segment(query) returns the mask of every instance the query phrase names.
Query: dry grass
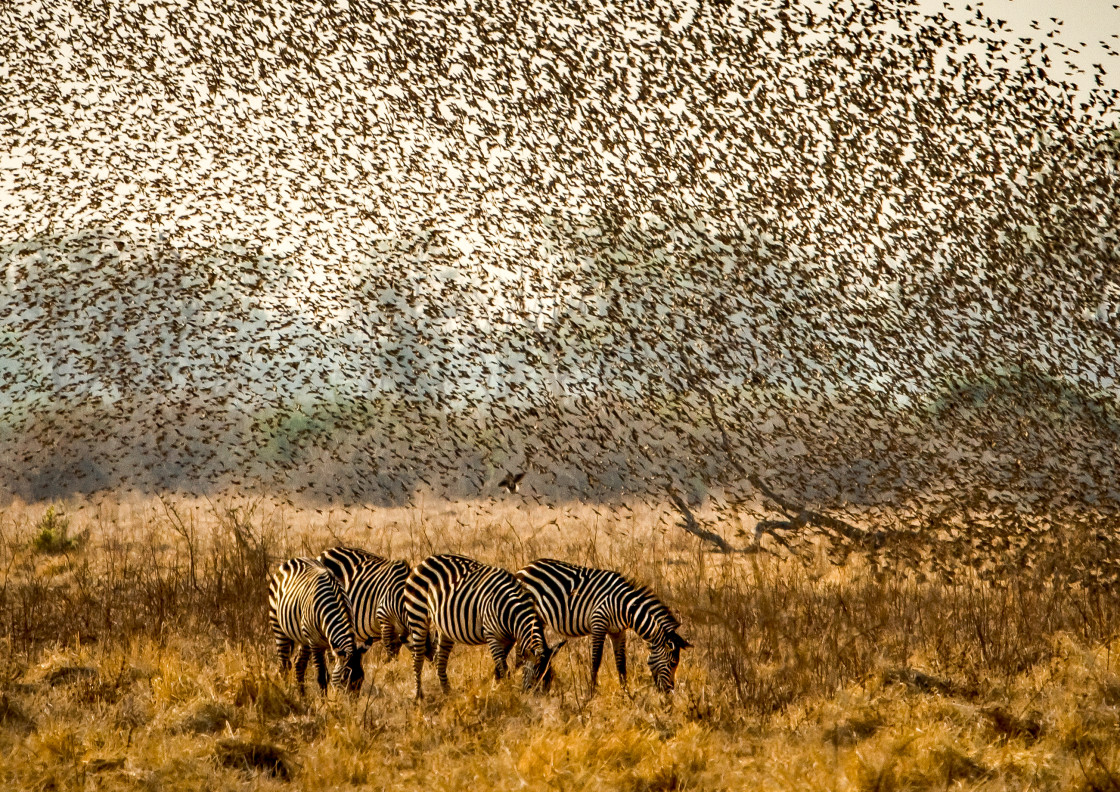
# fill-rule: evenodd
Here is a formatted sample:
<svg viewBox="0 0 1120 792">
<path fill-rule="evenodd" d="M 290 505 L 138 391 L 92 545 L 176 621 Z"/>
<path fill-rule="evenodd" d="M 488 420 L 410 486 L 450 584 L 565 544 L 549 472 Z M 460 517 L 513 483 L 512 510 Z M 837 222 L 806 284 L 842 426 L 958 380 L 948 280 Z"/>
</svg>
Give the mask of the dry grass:
<svg viewBox="0 0 1120 792">
<path fill-rule="evenodd" d="M 661 790 L 709 789 L 984 790 L 1060 789 L 1120 791 L 1120 594 L 1106 589 L 1058 588 L 1026 568 L 995 583 L 960 574 L 951 585 L 848 560 L 842 567 L 762 555 L 712 556 L 671 525 L 668 514 L 644 508 L 524 507 L 515 498 L 499 504 L 431 503 L 398 510 L 317 511 L 260 503 L 120 499 L 54 504 L 81 542 L 49 554 L 34 547 L 48 505 L 12 505 L 0 513 L 0 789 L 422 788 L 427 790 L 505 788 Z M 676 696 L 667 704 L 651 690 L 640 642 L 630 641 L 631 695 L 622 694 L 607 662 L 599 696 L 588 700 L 588 642 L 576 642 L 559 657 L 557 683 L 550 697 L 523 696 L 515 684 L 493 684 L 485 649 L 458 647 L 451 658 L 452 695 L 440 696 L 428 668 L 429 701 L 413 705 L 407 652 L 390 664 L 378 648 L 367 658 L 367 685 L 359 698 L 300 696 L 280 677 L 265 622 L 267 574 L 281 556 L 315 553 L 334 541 L 354 542 L 384 554 L 416 560 L 433 551 L 457 551 L 512 568 L 543 554 L 627 570 L 664 594 L 684 618 L 683 633 L 698 646 L 683 659 Z"/>
</svg>

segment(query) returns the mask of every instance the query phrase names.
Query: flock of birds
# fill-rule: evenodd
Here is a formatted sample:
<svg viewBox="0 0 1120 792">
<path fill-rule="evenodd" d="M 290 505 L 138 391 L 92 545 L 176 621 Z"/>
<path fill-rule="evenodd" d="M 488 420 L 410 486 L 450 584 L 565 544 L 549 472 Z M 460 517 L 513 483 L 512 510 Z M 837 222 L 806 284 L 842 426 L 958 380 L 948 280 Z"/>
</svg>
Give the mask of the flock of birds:
<svg viewBox="0 0 1120 792">
<path fill-rule="evenodd" d="M 621 686 L 627 684 L 626 635 L 632 630 L 649 648 L 648 665 L 657 689 L 666 695 L 673 691 L 682 650 L 692 647 L 679 633 L 680 621 L 654 593 L 614 571 L 584 567 L 549 558 L 535 560 L 515 574 L 460 555 L 444 554 L 427 557 L 413 569 L 404 561 L 392 561 L 355 547 L 335 546 L 314 558 L 293 558 L 281 563 L 269 582 L 269 619 L 283 673 L 293 672 L 302 693 L 309 665 L 324 693 L 329 683 L 357 694 L 364 681 L 363 656 L 373 644 L 380 641 L 391 659 L 407 644 L 412 656 L 417 701 L 423 698 L 422 671 L 425 660 L 434 661 L 444 694 L 451 690 L 446 667 L 455 643 L 490 647 L 497 681 L 508 675 L 507 659 L 513 651 L 515 665 L 522 667 L 523 689 L 549 691 L 553 678 L 552 659 L 569 638 L 592 637 L 591 685 L 595 688 L 606 637 L 610 637 Z M 550 647 L 545 628 L 567 637 Z"/>
<path fill-rule="evenodd" d="M 742 469 L 760 472 L 806 501 L 884 505 L 968 497 L 1010 508 L 1119 503 L 1120 140 L 1116 90 L 1063 82 L 1056 20 L 1017 37 L 975 5 L 964 22 L 903 3 L 691 2 L 435 2 L 402 10 L 398 4 L 260 0 L 95 4 L 64 0 L 0 6 L 3 100 L 0 106 L 0 481 L 6 493 L 31 498 L 115 488 L 268 491 L 337 502 L 405 503 L 419 489 L 466 497 L 492 492 L 506 470 L 530 471 L 522 490 L 538 499 L 656 497 L 675 487 L 737 509 L 752 493 Z"/>
</svg>

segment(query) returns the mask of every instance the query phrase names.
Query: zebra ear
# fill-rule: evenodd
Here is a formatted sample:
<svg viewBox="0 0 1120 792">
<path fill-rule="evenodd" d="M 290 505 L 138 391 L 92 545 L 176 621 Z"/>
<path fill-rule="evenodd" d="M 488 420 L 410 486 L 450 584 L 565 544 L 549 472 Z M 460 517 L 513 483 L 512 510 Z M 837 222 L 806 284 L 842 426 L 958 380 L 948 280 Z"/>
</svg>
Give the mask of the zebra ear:
<svg viewBox="0 0 1120 792">
<path fill-rule="evenodd" d="M 568 643 L 568 639 L 564 639 L 554 646 L 551 650 L 553 654 Z"/>
<path fill-rule="evenodd" d="M 693 648 L 693 644 L 676 634 L 675 639 L 675 643 L 679 649 Z"/>
</svg>

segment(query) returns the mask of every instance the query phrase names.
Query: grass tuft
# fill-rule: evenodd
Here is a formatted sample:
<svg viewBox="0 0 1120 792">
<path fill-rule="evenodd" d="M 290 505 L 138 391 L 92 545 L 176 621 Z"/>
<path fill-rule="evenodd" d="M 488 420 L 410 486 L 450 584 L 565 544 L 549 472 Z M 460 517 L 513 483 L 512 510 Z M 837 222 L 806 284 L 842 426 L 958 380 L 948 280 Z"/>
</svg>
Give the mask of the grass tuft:
<svg viewBox="0 0 1120 792">
<path fill-rule="evenodd" d="M 89 684 L 98 680 L 99 675 L 97 669 L 87 666 L 62 665 L 53 668 L 45 674 L 44 681 L 52 687 L 64 686 L 84 683 Z"/>
<path fill-rule="evenodd" d="M 188 712 L 179 722 L 175 728 L 179 731 L 200 734 L 210 734 L 232 728 L 239 720 L 236 708 L 225 702 L 216 700 L 202 700 L 193 705 Z"/>
<path fill-rule="evenodd" d="M 841 722 L 823 732 L 823 738 L 835 746 L 852 746 L 869 738 L 876 734 L 885 724 L 883 717 L 880 713 L 873 711 L 864 711 L 848 717 Z"/>
<path fill-rule="evenodd" d="M 1016 716 L 1003 707 L 997 706 L 992 706 L 984 709 L 983 714 L 989 721 L 992 728 L 996 734 L 1005 739 L 1021 739 L 1029 743 L 1038 740 L 1043 731 L 1043 725 L 1040 719 L 1040 714 L 1035 712 L 1025 717 Z"/>
<path fill-rule="evenodd" d="M 215 748 L 215 756 L 220 764 L 224 766 L 245 771 L 249 773 L 262 772 L 284 780 L 289 780 L 291 776 L 291 767 L 284 751 L 272 744 L 244 740 L 237 738 L 225 738 L 218 741 Z"/>
<path fill-rule="evenodd" d="M 83 763 L 86 771 L 94 774 L 117 770 L 123 767 L 126 761 L 124 757 L 117 756 L 115 757 L 95 757 L 88 759 Z"/>
<path fill-rule="evenodd" d="M 261 718 L 272 720 L 306 712 L 306 705 L 297 697 L 291 694 L 275 680 L 265 676 L 241 676 L 234 684 L 234 703 L 237 707 L 254 708 Z"/>
<path fill-rule="evenodd" d="M 1120 777 L 1110 772 L 1103 770 L 1094 768 L 1085 772 L 1083 782 L 1076 789 L 1080 792 L 1120 792 Z"/>
<path fill-rule="evenodd" d="M 953 695 L 957 688 L 950 680 L 942 679 L 922 671 L 909 668 L 887 670 L 882 677 L 884 685 L 900 684 L 920 693 L 948 696 Z"/>
<path fill-rule="evenodd" d="M 889 752 L 885 762 L 877 766 L 866 766 L 857 785 L 862 792 L 895 792 L 901 790 L 922 790 L 945 789 L 991 777 L 992 771 L 973 757 L 953 745 L 929 745 L 912 737 L 894 746 Z"/>
<path fill-rule="evenodd" d="M 4 694 L 0 699 L 0 726 L 26 736 L 35 730 L 36 726 L 34 721 L 21 706 Z"/>
</svg>

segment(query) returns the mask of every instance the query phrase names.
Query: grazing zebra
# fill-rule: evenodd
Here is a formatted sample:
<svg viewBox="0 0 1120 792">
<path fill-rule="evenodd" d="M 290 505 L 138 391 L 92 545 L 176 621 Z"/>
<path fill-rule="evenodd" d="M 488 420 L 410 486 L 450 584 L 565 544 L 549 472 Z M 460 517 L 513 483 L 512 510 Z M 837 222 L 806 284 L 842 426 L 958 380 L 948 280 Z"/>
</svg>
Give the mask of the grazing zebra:
<svg viewBox="0 0 1120 792">
<path fill-rule="evenodd" d="M 391 658 L 395 658 L 407 637 L 408 628 L 404 605 L 404 586 L 410 571 L 409 565 L 402 561 L 392 561 L 358 548 L 339 546 L 326 549 L 317 559 L 339 580 L 351 603 L 356 636 L 368 646 L 379 639 Z"/>
<path fill-rule="evenodd" d="M 450 689 L 447 677 L 448 657 L 455 642 L 471 645 L 488 645 L 494 661 L 496 680 L 506 675 L 506 658 L 514 645 L 518 646 L 518 658 L 524 662 L 523 687 L 527 690 L 537 687 L 547 692 L 552 680 L 551 659 L 563 643 L 550 648 L 545 641 L 543 623 L 528 594 L 511 573 L 462 556 L 445 554 L 430 557 L 414 568 L 406 584 L 405 601 L 409 624 L 409 642 L 413 657 L 417 700 L 422 699 L 421 675 L 424 658 L 433 659 L 433 642 L 429 634 L 434 633 L 434 658 L 441 687 L 445 695 Z"/>
<path fill-rule="evenodd" d="M 676 633 L 680 623 L 668 608 L 647 588 L 633 584 L 617 572 L 583 567 L 552 559 L 538 559 L 517 572 L 516 576 L 530 592 L 544 621 L 561 635 L 568 637 L 592 635 L 592 687 L 594 691 L 602 656 L 605 637 L 610 635 L 621 686 L 626 684 L 625 630 L 632 629 L 648 644 L 650 652 L 648 663 L 656 686 L 664 693 L 672 692 L 681 650 L 692 645 Z"/>
<path fill-rule="evenodd" d="M 282 670 L 286 675 L 290 666 L 293 647 L 298 646 L 295 662 L 296 680 L 302 692 L 304 685 L 304 676 L 309 659 L 313 662 L 319 687 L 325 691 L 327 687 L 326 650 L 330 651 L 334 659 L 330 674 L 330 682 L 355 694 L 360 690 L 364 677 L 362 657 L 367 647 L 357 643 L 350 604 L 340 582 L 321 564 L 313 559 L 295 558 L 282 563 L 271 579 L 269 596 L 270 624 L 276 643 Z"/>
</svg>

